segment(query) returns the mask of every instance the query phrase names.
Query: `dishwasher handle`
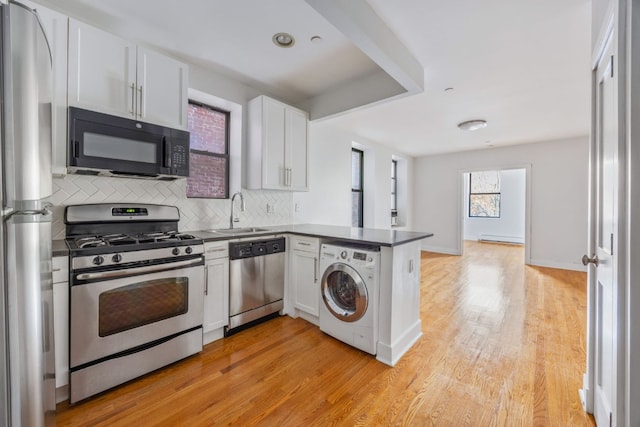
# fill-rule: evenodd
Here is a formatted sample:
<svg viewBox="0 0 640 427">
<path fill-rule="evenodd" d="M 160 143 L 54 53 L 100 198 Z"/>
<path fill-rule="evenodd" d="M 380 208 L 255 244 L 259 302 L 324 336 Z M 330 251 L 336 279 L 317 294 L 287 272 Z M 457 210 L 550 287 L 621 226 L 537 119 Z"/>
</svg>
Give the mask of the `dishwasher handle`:
<svg viewBox="0 0 640 427">
<path fill-rule="evenodd" d="M 260 256 L 268 255 L 285 251 L 285 237 L 281 238 L 240 242 L 231 242 L 229 245 L 229 256 L 230 260 L 233 260 L 249 258 Z"/>
</svg>

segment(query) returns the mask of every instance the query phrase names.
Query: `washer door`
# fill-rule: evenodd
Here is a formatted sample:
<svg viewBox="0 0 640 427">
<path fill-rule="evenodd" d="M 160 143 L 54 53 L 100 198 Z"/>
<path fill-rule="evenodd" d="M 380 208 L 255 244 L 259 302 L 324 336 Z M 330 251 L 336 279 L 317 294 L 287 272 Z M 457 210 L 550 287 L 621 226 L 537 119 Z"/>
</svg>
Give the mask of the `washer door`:
<svg viewBox="0 0 640 427">
<path fill-rule="evenodd" d="M 334 263 L 327 268 L 323 274 L 321 286 L 323 301 L 328 310 L 337 318 L 346 322 L 354 322 L 363 317 L 367 309 L 368 303 L 368 293 L 364 282 L 356 270 L 347 264 L 339 263 Z"/>
</svg>

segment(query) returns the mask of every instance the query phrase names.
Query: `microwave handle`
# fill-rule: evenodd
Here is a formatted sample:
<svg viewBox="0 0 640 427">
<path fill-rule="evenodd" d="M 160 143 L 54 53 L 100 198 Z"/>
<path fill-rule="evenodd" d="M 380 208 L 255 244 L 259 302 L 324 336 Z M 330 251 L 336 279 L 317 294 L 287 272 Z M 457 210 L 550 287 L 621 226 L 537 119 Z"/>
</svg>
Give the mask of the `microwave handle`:
<svg viewBox="0 0 640 427">
<path fill-rule="evenodd" d="M 171 168 L 171 148 L 169 143 L 167 140 L 166 136 L 162 136 L 163 155 L 164 159 L 163 162 L 163 166 L 167 168 Z"/>
</svg>

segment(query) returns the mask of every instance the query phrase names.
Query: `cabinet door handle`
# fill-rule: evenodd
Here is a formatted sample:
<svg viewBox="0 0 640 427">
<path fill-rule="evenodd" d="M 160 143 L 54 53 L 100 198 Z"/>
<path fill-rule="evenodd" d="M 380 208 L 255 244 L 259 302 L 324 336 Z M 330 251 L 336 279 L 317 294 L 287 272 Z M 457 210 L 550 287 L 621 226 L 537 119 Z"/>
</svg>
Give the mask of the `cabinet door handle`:
<svg viewBox="0 0 640 427">
<path fill-rule="evenodd" d="M 135 87 L 135 83 L 131 83 L 130 87 L 131 89 L 131 108 L 130 112 L 134 117 L 136 116 L 135 105 L 135 96 L 136 92 Z"/>
<path fill-rule="evenodd" d="M 207 296 L 208 294 L 208 266 L 205 266 L 205 284 L 204 295 Z"/>
<path fill-rule="evenodd" d="M 318 278 L 317 277 L 317 270 L 318 270 L 317 266 L 318 258 L 316 257 L 314 257 L 314 283 L 317 283 Z"/>
<path fill-rule="evenodd" d="M 53 267 L 52 272 L 57 272 L 61 271 L 61 268 L 54 268 Z"/>
<path fill-rule="evenodd" d="M 285 168 L 285 186 L 291 186 L 291 168 Z"/>
<path fill-rule="evenodd" d="M 139 106 L 138 117 L 142 118 L 144 116 L 144 112 L 143 93 L 143 88 L 141 84 L 138 89 L 139 93 Z"/>
<path fill-rule="evenodd" d="M 311 246 L 311 244 L 307 242 L 298 242 L 299 245 L 304 246 Z"/>
<path fill-rule="evenodd" d="M 412 273 L 414 269 L 414 263 L 413 259 L 410 259 L 409 262 L 409 273 Z"/>
</svg>

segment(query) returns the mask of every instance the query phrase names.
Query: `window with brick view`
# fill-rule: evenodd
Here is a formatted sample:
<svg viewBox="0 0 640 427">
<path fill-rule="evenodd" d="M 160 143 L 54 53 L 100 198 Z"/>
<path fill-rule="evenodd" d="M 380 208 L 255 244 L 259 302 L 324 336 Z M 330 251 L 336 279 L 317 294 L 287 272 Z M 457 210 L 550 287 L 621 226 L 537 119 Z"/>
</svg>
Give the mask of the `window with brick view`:
<svg viewBox="0 0 640 427">
<path fill-rule="evenodd" d="M 229 168 L 229 123 L 230 113 L 202 104 L 190 101 L 188 109 L 188 127 L 190 134 L 190 175 L 187 181 L 187 188 L 186 193 L 188 198 L 210 198 L 223 199 L 228 198 Z"/>
</svg>

